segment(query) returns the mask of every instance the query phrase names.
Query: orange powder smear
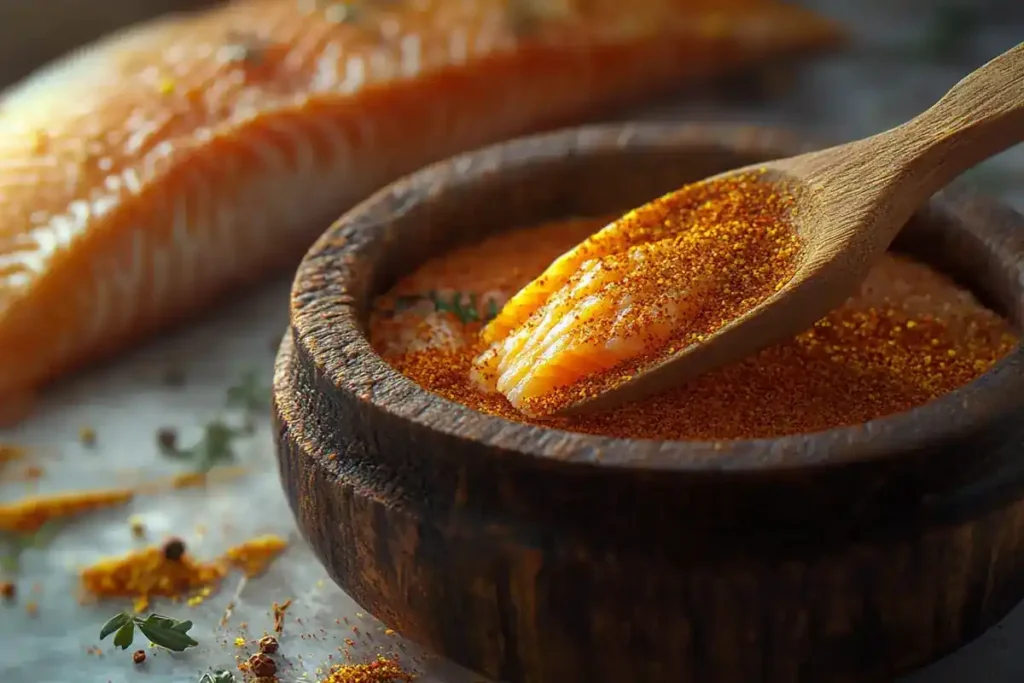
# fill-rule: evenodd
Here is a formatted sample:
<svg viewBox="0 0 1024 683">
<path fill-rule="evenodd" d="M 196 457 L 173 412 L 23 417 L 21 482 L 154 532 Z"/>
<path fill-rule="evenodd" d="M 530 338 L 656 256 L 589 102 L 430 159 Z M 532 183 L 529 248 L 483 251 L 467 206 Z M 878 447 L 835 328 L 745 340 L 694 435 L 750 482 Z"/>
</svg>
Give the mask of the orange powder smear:
<svg viewBox="0 0 1024 683">
<path fill-rule="evenodd" d="M 135 491 L 128 489 L 63 493 L 54 495 L 36 496 L 25 498 L 9 504 L 0 505 L 0 531 L 16 533 L 32 533 L 39 530 L 48 522 L 82 515 L 98 510 L 126 504 L 134 498 Z"/>
<path fill-rule="evenodd" d="M 14 461 L 23 459 L 26 454 L 26 449 L 20 446 L 8 444 L 0 444 L 0 466 Z"/>
<path fill-rule="evenodd" d="M 252 539 L 230 549 L 221 557 L 208 562 L 197 561 L 188 552 L 176 559 L 168 559 L 162 547 L 152 546 L 117 557 L 104 559 L 80 572 L 81 584 L 86 594 L 98 598 L 133 598 L 135 611 L 142 611 L 147 608 L 152 597 L 164 597 L 177 598 L 192 592 L 198 592 L 188 603 L 193 606 L 212 593 L 231 569 L 239 569 L 249 576 L 261 574 L 288 545 L 285 540 L 272 534 Z"/>
<path fill-rule="evenodd" d="M 491 289 L 510 297 L 538 272 L 588 234 L 588 222 L 576 220 L 507 232 L 429 262 L 377 301 L 371 321 L 371 337 L 375 348 L 400 371 L 430 391 L 480 411 L 518 421 L 588 433 L 630 438 L 676 440 L 720 440 L 767 437 L 818 431 L 863 422 L 918 406 L 974 380 L 1014 348 L 1019 341 L 1005 320 L 981 305 L 970 293 L 936 271 L 903 256 L 888 254 L 871 272 L 858 295 L 817 323 L 811 330 L 734 365 L 714 371 L 669 392 L 598 415 L 540 419 L 527 417 L 500 394 L 481 391 L 470 378 L 473 361 L 486 347 L 478 322 L 464 323 L 448 312 L 437 317 L 458 343 L 440 347 L 434 325 L 420 326 L 409 343 L 410 315 L 394 311 L 394 298 L 454 286 L 466 295 Z M 605 223 L 595 218 L 589 222 L 590 233 Z M 448 279 L 448 273 L 458 271 L 458 279 Z"/>
<path fill-rule="evenodd" d="M 788 219 L 792 198 L 780 185 L 760 181 L 758 174 L 746 174 L 692 184 L 629 212 L 554 261 L 540 276 L 515 295 L 481 333 L 490 346 L 474 361 L 473 378 L 483 390 L 502 392 L 518 410 L 536 417 L 550 414 L 586 396 L 622 382 L 681 348 L 697 343 L 768 298 L 793 277 L 801 244 Z"/>
<path fill-rule="evenodd" d="M 246 471 L 241 468 L 222 468 L 203 473 L 185 473 L 166 480 L 141 484 L 135 489 L 117 489 L 63 492 L 54 494 L 27 497 L 11 503 L 0 505 L 0 532 L 19 533 L 34 533 L 50 521 L 79 517 L 98 510 L 124 505 L 131 502 L 137 494 L 156 494 L 168 488 L 182 489 L 202 486 L 211 481 L 221 481 L 239 476 Z"/>
</svg>

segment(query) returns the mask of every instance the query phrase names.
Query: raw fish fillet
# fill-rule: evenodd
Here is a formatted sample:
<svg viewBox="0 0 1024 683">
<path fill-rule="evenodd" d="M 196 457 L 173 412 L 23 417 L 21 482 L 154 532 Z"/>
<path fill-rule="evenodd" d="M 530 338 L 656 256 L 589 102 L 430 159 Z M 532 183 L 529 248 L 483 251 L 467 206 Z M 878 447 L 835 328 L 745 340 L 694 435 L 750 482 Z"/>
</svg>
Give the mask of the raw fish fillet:
<svg viewBox="0 0 1024 683">
<path fill-rule="evenodd" d="M 0 97 L 0 411 L 11 421 L 25 412 L 38 388 L 70 371 L 123 350 L 203 308 L 232 289 L 291 265 L 333 219 L 371 191 L 431 161 L 519 134 L 592 116 L 609 106 L 627 104 L 683 83 L 784 52 L 827 46 L 840 38 L 836 27 L 808 11 L 769 0 L 383 0 L 344 3 L 312 0 L 238 0 L 194 14 L 171 16 L 127 30 L 53 64 Z"/>
</svg>

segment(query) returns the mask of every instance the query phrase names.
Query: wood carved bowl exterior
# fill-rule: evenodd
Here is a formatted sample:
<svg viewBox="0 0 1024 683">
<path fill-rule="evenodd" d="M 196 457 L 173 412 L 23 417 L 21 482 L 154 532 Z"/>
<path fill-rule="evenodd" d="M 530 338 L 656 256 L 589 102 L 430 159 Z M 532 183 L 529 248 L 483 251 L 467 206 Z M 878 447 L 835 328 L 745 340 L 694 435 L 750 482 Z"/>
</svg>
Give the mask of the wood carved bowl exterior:
<svg viewBox="0 0 1024 683">
<path fill-rule="evenodd" d="M 383 190 L 340 219 L 312 248 L 298 270 L 291 301 L 291 326 L 279 353 L 275 378 L 275 420 L 282 480 L 299 525 L 332 577 L 362 605 L 398 632 L 482 674 L 512 683 L 707 683 L 880 681 L 929 662 L 982 633 L 1024 596 L 1024 411 L 1024 374 L 1019 350 L 967 387 L 910 412 L 834 431 L 764 440 L 713 443 L 620 440 L 541 429 L 480 414 L 424 391 L 373 354 L 365 333 L 371 299 L 428 258 L 492 232 L 570 215 L 599 215 L 637 205 L 673 187 L 725 169 L 806 150 L 810 145 L 792 134 L 749 127 L 670 124 L 626 124 L 569 130 L 512 142 L 437 164 Z M 905 229 L 897 246 L 955 277 L 1019 326 L 1024 315 L 1024 218 L 996 203 L 952 190 L 934 199 Z"/>
</svg>

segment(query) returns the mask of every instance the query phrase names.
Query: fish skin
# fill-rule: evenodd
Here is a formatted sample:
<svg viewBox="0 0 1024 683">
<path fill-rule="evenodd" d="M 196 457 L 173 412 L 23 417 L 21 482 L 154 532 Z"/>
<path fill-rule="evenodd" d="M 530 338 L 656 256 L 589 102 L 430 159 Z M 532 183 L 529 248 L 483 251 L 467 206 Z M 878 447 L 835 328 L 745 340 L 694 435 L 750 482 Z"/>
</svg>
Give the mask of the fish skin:
<svg viewBox="0 0 1024 683">
<path fill-rule="evenodd" d="M 351 17 L 331 16 L 333 4 L 283 0 L 238 0 L 203 12 L 165 17 L 118 33 L 52 64 L 0 96 L 0 409 L 12 421 L 28 411 L 34 394 L 53 379 L 121 351 L 186 318 L 234 290 L 292 264 L 334 218 L 375 189 L 430 162 L 501 139 L 576 120 L 766 56 L 835 44 L 841 35 L 834 25 L 804 10 L 767 0 L 563 0 L 538 6 L 535 0 L 391 0 L 357 4 Z M 524 22 L 523 8 L 545 6 Z"/>
</svg>

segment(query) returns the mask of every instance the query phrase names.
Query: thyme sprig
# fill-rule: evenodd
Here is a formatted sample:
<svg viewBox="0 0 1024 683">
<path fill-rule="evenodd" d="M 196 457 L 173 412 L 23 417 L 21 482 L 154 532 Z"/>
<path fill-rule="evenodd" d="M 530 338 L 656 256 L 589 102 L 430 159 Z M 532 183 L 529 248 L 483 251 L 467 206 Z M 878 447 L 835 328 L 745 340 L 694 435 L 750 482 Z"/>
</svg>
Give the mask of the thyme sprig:
<svg viewBox="0 0 1024 683">
<path fill-rule="evenodd" d="M 213 420 L 205 425 L 202 436 L 191 446 L 184 448 L 172 443 L 159 443 L 161 452 L 165 457 L 189 461 L 193 464 L 196 471 L 204 473 L 218 465 L 233 461 L 235 457 L 234 444 L 236 438 L 250 434 L 251 430 L 246 426 L 239 428 L 232 427 L 225 423 L 221 418 Z"/>
<path fill-rule="evenodd" d="M 238 439 L 253 435 L 256 427 L 255 419 L 269 407 L 270 389 L 255 372 L 250 371 L 243 374 L 237 383 L 227 389 L 224 410 L 242 411 L 242 426 L 233 426 L 222 416 L 217 416 L 204 426 L 202 436 L 189 447 L 181 447 L 176 443 L 171 430 L 161 430 L 156 437 L 161 454 L 167 457 L 190 462 L 198 473 L 205 473 L 214 467 L 235 460 L 235 445 Z"/>
<path fill-rule="evenodd" d="M 423 301 L 428 301 L 432 303 L 436 312 L 442 313 L 446 312 L 454 314 L 463 324 L 474 322 L 486 322 L 496 317 L 500 309 L 498 302 L 491 298 L 487 299 L 482 311 L 480 305 L 481 301 L 476 293 L 470 293 L 455 291 L 446 297 L 438 292 L 432 290 L 423 294 L 403 295 L 396 297 L 394 306 L 396 312 L 408 309 Z"/>
<path fill-rule="evenodd" d="M 16 573 L 20 568 L 21 555 L 25 550 L 34 548 L 38 549 L 43 548 L 50 544 L 64 525 L 56 520 L 45 522 L 36 532 L 11 536 L 8 541 L 9 551 L 0 557 L 0 571 L 7 573 Z"/>
<path fill-rule="evenodd" d="M 236 679 L 234 673 L 228 670 L 221 670 L 219 671 L 207 672 L 199 679 L 199 683 L 235 683 Z"/>
<path fill-rule="evenodd" d="M 199 645 L 187 632 L 194 626 L 192 621 L 181 621 L 157 614 L 151 614 L 145 619 L 123 612 L 109 619 L 102 627 L 99 636 L 101 641 L 113 634 L 113 645 L 125 651 L 132 645 L 136 628 L 155 645 L 177 652 Z"/>
</svg>

